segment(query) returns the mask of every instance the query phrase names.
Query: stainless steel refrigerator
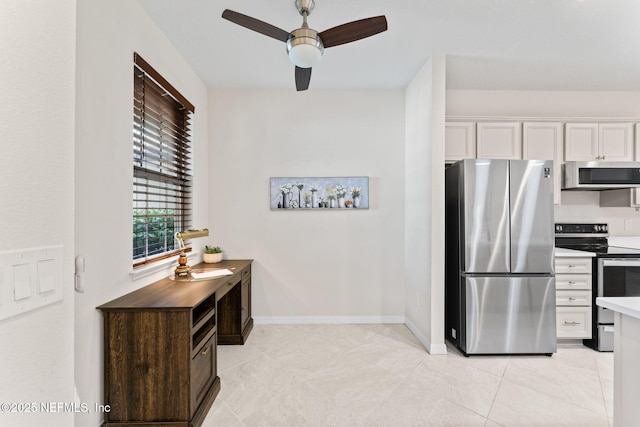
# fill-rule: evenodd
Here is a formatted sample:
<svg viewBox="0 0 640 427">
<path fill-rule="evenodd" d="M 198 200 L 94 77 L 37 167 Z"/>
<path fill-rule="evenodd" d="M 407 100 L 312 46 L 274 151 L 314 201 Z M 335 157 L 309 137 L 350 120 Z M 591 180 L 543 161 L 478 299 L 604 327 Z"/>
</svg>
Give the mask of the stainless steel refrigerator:
<svg viewBox="0 0 640 427">
<path fill-rule="evenodd" d="M 446 169 L 445 178 L 446 241 L 445 246 L 445 318 L 446 338 L 466 355 L 477 354 L 552 354 L 557 350 L 555 306 L 553 186 L 552 161 L 534 160 L 513 160 L 469 159 L 458 162 Z"/>
</svg>

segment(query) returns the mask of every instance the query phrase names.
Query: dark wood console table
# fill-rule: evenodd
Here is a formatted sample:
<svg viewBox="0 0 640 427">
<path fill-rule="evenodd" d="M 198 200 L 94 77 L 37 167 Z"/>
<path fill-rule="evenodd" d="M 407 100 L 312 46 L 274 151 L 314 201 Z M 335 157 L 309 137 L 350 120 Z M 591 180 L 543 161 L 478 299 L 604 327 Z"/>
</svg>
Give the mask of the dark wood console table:
<svg viewBox="0 0 640 427">
<path fill-rule="evenodd" d="M 179 282 L 166 278 L 97 307 L 104 315 L 104 403 L 110 406 L 110 412 L 106 412 L 103 426 L 116 427 L 132 426 L 141 427 L 196 427 L 202 424 L 220 389 L 220 380 L 217 375 L 216 344 L 244 344 L 253 327 L 251 312 L 251 260 L 225 260 L 216 264 L 197 264 L 193 269 L 227 268 L 235 274 L 213 279 Z"/>
</svg>

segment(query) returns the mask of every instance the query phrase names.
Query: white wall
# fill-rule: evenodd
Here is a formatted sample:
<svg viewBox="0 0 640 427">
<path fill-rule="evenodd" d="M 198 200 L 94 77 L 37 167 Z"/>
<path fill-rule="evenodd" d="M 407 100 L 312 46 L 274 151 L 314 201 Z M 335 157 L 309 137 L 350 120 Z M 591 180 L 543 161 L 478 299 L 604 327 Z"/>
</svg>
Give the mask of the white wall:
<svg viewBox="0 0 640 427">
<path fill-rule="evenodd" d="M 204 226 L 207 218 L 207 176 L 208 138 L 207 88 L 135 1 L 123 0 L 100 1 L 79 0 L 77 14 L 77 82 L 76 173 L 76 252 L 86 258 L 85 293 L 76 296 L 75 374 L 79 399 L 91 405 L 103 402 L 103 347 L 102 316 L 94 307 L 171 274 L 170 267 L 135 282 L 129 274 L 132 269 L 132 160 L 133 52 L 137 52 L 148 62 L 195 106 L 192 127 L 194 167 L 194 227 Z M 76 426 L 98 426 L 103 413 L 77 414 Z"/>
<path fill-rule="evenodd" d="M 620 119 L 640 123 L 640 92 L 592 92 L 570 91 L 472 91 L 448 90 L 446 94 L 446 117 L 525 118 L 544 118 L 557 121 L 586 120 L 594 121 Z M 563 191 L 561 195 L 561 205 L 555 205 L 555 222 L 605 222 L 610 224 L 610 235 L 640 235 L 640 212 L 633 208 L 599 207 L 599 192 L 571 192 Z M 626 228 L 624 220 L 629 220 Z"/>
<path fill-rule="evenodd" d="M 434 56 L 428 60 L 406 89 L 406 140 L 405 165 L 406 183 L 405 222 L 406 320 L 409 327 L 431 353 L 440 354 L 446 353 L 444 342 L 444 146 L 444 112 L 445 76 L 444 56 Z"/>
<path fill-rule="evenodd" d="M 293 88 L 285 90 L 211 90 L 209 95 L 210 123 L 209 228 L 211 232 L 209 243 L 222 246 L 228 258 L 254 258 L 252 283 L 253 295 L 252 309 L 255 322 L 402 322 L 404 318 L 403 235 L 404 225 L 404 100 L 402 91 L 334 91 L 312 90 L 299 94 Z M 270 211 L 270 177 L 319 177 L 323 176 L 368 176 L 371 196 L 369 210 L 311 211 Z"/>
<path fill-rule="evenodd" d="M 26 0 L 3 0 L 0 4 L 0 101 L 0 145 L 2 164 L 0 168 L 0 251 L 54 245 L 64 245 L 63 276 L 63 300 L 53 304 L 19 316 L 0 321 L 0 403 L 74 402 L 73 382 L 73 256 L 74 120 L 75 0 L 49 2 Z M 73 425 L 73 413 L 8 413 L 3 410 L 0 414 L 0 426 L 16 426 Z"/>
<path fill-rule="evenodd" d="M 466 116 L 489 117 L 536 117 L 559 118 L 610 118 L 623 117 L 640 118 L 640 92 L 615 92 L 553 91 L 500 91 L 470 90 L 446 90 L 446 117 Z"/>
</svg>

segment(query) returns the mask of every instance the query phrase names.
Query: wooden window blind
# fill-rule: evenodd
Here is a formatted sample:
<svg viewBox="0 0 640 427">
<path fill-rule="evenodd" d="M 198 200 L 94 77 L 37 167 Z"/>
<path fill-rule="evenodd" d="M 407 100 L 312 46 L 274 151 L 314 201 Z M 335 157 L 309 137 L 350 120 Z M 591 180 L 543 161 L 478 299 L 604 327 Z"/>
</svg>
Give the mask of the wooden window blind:
<svg viewBox="0 0 640 427">
<path fill-rule="evenodd" d="M 133 264 L 137 266 L 173 255 L 179 250 L 174 236 L 176 232 L 190 229 L 192 213 L 191 202 L 192 172 L 190 130 L 190 118 L 195 108 L 145 61 L 135 53 L 134 58 L 133 141 Z"/>
</svg>

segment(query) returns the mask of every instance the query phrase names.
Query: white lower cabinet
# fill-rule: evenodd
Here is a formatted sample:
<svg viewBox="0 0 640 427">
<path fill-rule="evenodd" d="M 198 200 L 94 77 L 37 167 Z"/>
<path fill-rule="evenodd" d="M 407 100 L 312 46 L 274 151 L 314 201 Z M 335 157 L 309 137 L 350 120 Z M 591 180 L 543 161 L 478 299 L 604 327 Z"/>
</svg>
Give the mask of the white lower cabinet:
<svg viewBox="0 0 640 427">
<path fill-rule="evenodd" d="M 588 307 L 558 306 L 556 312 L 557 334 L 557 338 L 562 339 L 578 339 L 591 338 L 592 310 L 590 304 Z"/>
<path fill-rule="evenodd" d="M 592 337 L 592 259 L 588 257 L 555 257 L 556 281 L 556 309 L 557 339 L 583 339 Z"/>
</svg>

